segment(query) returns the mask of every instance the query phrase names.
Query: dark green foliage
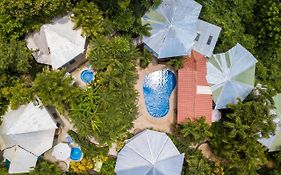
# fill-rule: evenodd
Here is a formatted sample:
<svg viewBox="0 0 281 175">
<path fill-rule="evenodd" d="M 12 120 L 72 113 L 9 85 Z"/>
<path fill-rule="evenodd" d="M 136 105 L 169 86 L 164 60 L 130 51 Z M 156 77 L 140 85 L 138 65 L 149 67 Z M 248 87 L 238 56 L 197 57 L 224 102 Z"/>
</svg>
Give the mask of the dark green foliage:
<svg viewBox="0 0 281 175">
<path fill-rule="evenodd" d="M 210 161 L 204 157 L 200 150 L 192 149 L 188 149 L 185 153 L 185 159 L 182 172 L 183 175 L 191 175 L 189 174 L 196 175 L 211 175 L 214 163 Z"/>
<path fill-rule="evenodd" d="M 96 113 L 100 105 L 99 104 L 100 97 L 98 95 L 97 91 L 99 87 L 93 87 L 95 88 L 90 88 L 85 91 L 84 91 L 73 101 L 72 101 L 69 113 L 69 115 L 76 128 L 78 129 L 79 133 L 82 137 L 86 137 L 90 135 L 93 131 L 93 127 L 95 128 L 100 127 L 101 123 L 102 122 L 97 122 L 98 118 L 95 118 Z"/>
<path fill-rule="evenodd" d="M 3 162 L 2 164 L 1 162 L 0 169 L 0 174 L 3 175 L 9 175 L 8 170 Z M 1 159 L 1 161 L 2 161 L 2 160 Z"/>
<path fill-rule="evenodd" d="M 70 9 L 71 5 L 71 1 L 69 0 L 25 0 L 17 1 L 5 0 L 0 1 L 0 33 L 4 33 L 7 37 L 20 38 L 31 30 L 39 28 L 43 23 L 47 22 L 57 15 L 64 14 Z"/>
<path fill-rule="evenodd" d="M 265 1 L 259 2 L 259 7 L 260 7 L 257 11 L 257 16 L 259 19 L 259 23 L 257 23 L 258 29 L 259 29 L 259 33 L 258 37 L 259 39 L 259 43 L 262 45 L 266 44 L 266 45 L 274 48 L 281 47 L 281 1 L 277 0 L 268 0 L 270 1 Z"/>
<path fill-rule="evenodd" d="M 269 160 L 267 164 L 265 164 L 260 170 L 259 168 L 258 174 L 263 175 L 279 175 L 281 173 L 280 160 L 281 160 L 280 157 L 280 151 L 276 151 L 278 152 L 268 152 L 267 154 L 268 160 Z"/>
<path fill-rule="evenodd" d="M 84 137 L 79 134 L 79 135 L 73 131 L 68 131 L 68 133 L 76 143 L 78 143 L 81 147 L 82 151 L 85 155 L 86 156 L 91 157 L 95 157 L 101 155 L 102 155 L 106 156 L 108 152 L 109 148 L 108 146 L 106 147 L 98 147 L 92 143 L 85 137 Z"/>
<path fill-rule="evenodd" d="M 259 174 L 264 175 L 277 175 L 281 174 L 281 152 L 279 151 L 275 152 L 272 152 L 268 153 L 268 157 L 270 161 L 269 162 L 267 165 L 263 166 L 263 168 L 259 170 Z"/>
<path fill-rule="evenodd" d="M 9 98 L 7 94 L 9 94 L 9 88 L 13 86 L 13 82 L 14 82 L 16 78 L 3 73 L 4 74 L 0 74 L 0 115 L 2 116 L 6 111 L 9 104 Z M 1 118 L 0 120 L 1 122 Z"/>
<path fill-rule="evenodd" d="M 199 117 L 201 118 L 198 118 L 194 121 L 188 118 L 188 121 L 184 123 L 177 125 L 177 129 L 184 139 L 186 143 L 198 144 L 203 142 L 209 139 L 212 135 L 212 133 L 210 129 L 211 125 L 207 124 L 204 117 Z"/>
<path fill-rule="evenodd" d="M 6 72 L 7 73 L 13 74 L 26 73 L 29 69 L 30 67 L 29 62 L 32 58 L 31 52 L 26 48 L 25 44 L 26 43 L 22 41 L 18 41 L 14 39 L 12 39 L 8 40 L 7 38 L 0 34 L 0 73 Z"/>
<path fill-rule="evenodd" d="M 272 88 L 278 91 L 279 92 L 281 92 L 281 71 L 280 73 L 281 65 L 281 48 L 278 50 L 273 50 L 269 48 L 267 49 L 262 49 L 257 52 L 261 55 L 257 58 L 261 61 L 257 64 L 256 76 L 258 80 L 259 83 L 262 83 L 268 85 L 269 88 Z"/>
<path fill-rule="evenodd" d="M 102 175 L 115 175 L 114 168 L 115 168 L 116 160 L 112 158 L 110 158 L 105 162 L 104 163 L 101 169 L 101 171 L 97 174 Z"/>
<path fill-rule="evenodd" d="M 184 64 L 184 62 L 185 58 L 183 57 L 175 57 L 177 58 L 173 58 L 168 61 L 167 64 L 171 66 L 176 70 L 178 70 L 182 68 L 183 68 Z"/>
<path fill-rule="evenodd" d="M 228 114 L 221 120 L 219 122 L 213 123 L 212 128 L 213 136 L 210 141 L 211 147 L 214 153 L 223 159 L 223 164 L 226 173 L 231 174 L 255 174 L 256 172 L 267 160 L 265 153 L 265 148 L 256 140 L 262 136 L 267 138 L 268 134 L 273 132 L 275 127 L 272 120 L 274 116 L 269 114 L 269 111 L 272 107 L 271 103 L 272 101 L 268 93 L 261 90 L 258 91 L 262 94 L 258 96 L 250 96 L 245 103 L 240 102 L 235 105 L 229 105 L 230 110 Z M 261 136 L 258 134 L 259 132 Z"/>
<path fill-rule="evenodd" d="M 105 27 L 107 27 L 108 26 L 104 26 L 104 20 L 102 14 L 102 13 L 98 8 L 93 2 L 88 2 L 84 0 L 78 4 L 73 10 L 74 14 L 74 16 L 72 17 L 75 23 L 75 28 L 83 27 L 82 28 L 82 34 L 87 37 L 95 37 L 101 34 L 105 31 Z"/>
<path fill-rule="evenodd" d="M 211 173 L 214 167 L 214 162 L 209 161 L 208 159 L 203 156 L 200 150 L 198 150 L 198 147 L 194 148 L 194 142 L 191 141 L 194 140 L 193 136 L 184 136 L 182 133 L 183 129 L 183 125 L 179 126 L 174 127 L 173 135 L 169 135 L 172 140 L 181 153 L 185 153 L 185 157 L 183 166 L 182 175 L 187 175 L 191 174 L 200 175 L 211 175 Z M 204 118 L 200 118 L 192 124 L 190 120 L 189 125 L 185 125 L 184 128 L 186 130 L 188 129 L 193 130 L 197 127 L 195 123 L 199 123 L 199 125 L 208 125 L 205 122 Z M 196 129 L 195 133 L 191 134 L 193 135 L 197 135 L 197 140 L 202 140 L 202 141 L 207 139 L 209 133 L 204 135 L 204 134 L 199 133 L 197 129 Z M 204 128 L 208 126 L 204 126 L 200 128 Z M 203 136 L 200 138 L 198 137 Z"/>
<path fill-rule="evenodd" d="M 246 33 L 246 26 L 253 18 L 253 10 L 256 0 L 246 0 L 248 1 L 240 0 L 231 0 L 227 1 L 223 0 L 199 0 L 198 2 L 203 5 L 203 7 L 200 16 L 202 19 L 217 25 L 221 27 L 222 29 L 215 51 L 218 52 L 224 52 L 237 44 L 235 43 L 239 43 L 248 49 L 253 52 L 254 50 L 256 40 L 253 36 Z"/>
<path fill-rule="evenodd" d="M 141 68 L 145 69 L 149 64 L 152 60 L 152 55 L 146 50 L 144 50 L 142 56 L 139 61 L 139 64 Z"/>
<path fill-rule="evenodd" d="M 140 53 L 131 44 L 126 38 L 120 37 L 116 37 L 112 39 L 109 39 L 105 37 L 97 37 L 90 45 L 90 51 L 88 55 L 88 59 L 97 73 L 93 87 L 80 96 L 78 101 L 72 104 L 71 109 L 70 116 L 72 120 L 77 122 L 76 125 L 80 134 L 87 136 L 93 136 L 102 144 L 107 143 L 109 144 L 125 134 L 128 129 L 132 127 L 132 122 L 135 118 L 137 111 L 136 100 L 137 94 L 133 88 L 136 80 L 136 62 L 140 57 Z M 83 121 L 83 124 L 78 121 Z"/>
<path fill-rule="evenodd" d="M 26 104 L 33 100 L 34 96 L 34 93 L 31 87 L 32 87 L 32 85 L 26 82 L 20 81 L 22 82 L 17 82 L 14 86 L 9 89 L 10 90 L 9 95 L 10 105 L 11 109 L 16 109 L 21 105 Z"/>
<path fill-rule="evenodd" d="M 42 73 L 37 74 L 37 76 L 33 83 L 33 84 L 32 88 L 34 92 L 41 100 L 44 105 L 48 105 L 55 106 L 60 112 L 64 112 L 67 108 L 68 109 L 71 102 L 80 93 L 80 89 L 72 86 L 72 80 L 71 76 L 66 76 L 64 70 L 50 71 L 52 70 L 45 68 Z"/>
<path fill-rule="evenodd" d="M 212 162 L 205 158 L 202 154 L 200 150 L 198 150 L 198 146 L 199 146 L 211 137 L 212 135 L 210 128 L 210 124 L 209 126 L 205 121 L 205 118 L 201 117 L 192 122 L 190 119 L 185 123 L 181 124 L 175 126 L 173 130 L 173 135 L 169 135 L 174 143 L 181 153 L 185 153 L 184 165 L 183 166 L 182 175 L 187 175 L 191 174 L 200 175 L 210 175 L 214 167 L 214 162 Z M 191 148 L 194 147 L 195 145 L 195 148 Z"/>
<path fill-rule="evenodd" d="M 27 174 L 32 175 L 62 175 L 63 173 L 62 171 L 56 164 L 41 160 L 42 161 L 37 162 L 37 164 L 35 170 L 34 170 Z"/>
<path fill-rule="evenodd" d="M 64 112 L 68 109 L 71 102 L 80 94 L 81 90 L 79 88 L 72 86 L 72 80 L 71 76 L 66 76 L 64 70 L 51 71 L 49 68 L 45 68 L 42 73 L 37 74 L 36 78 L 35 78 L 34 82 L 31 82 L 30 78 L 23 78 L 24 76 L 21 77 L 21 79 L 16 79 L 12 81 L 11 87 L 6 87 L 2 92 L 4 97 L 9 100 L 11 105 L 12 109 L 15 109 L 21 105 L 28 103 L 33 100 L 35 96 L 38 96 L 44 105 L 48 106 L 48 105 L 56 107 L 60 112 Z"/>
<path fill-rule="evenodd" d="M 142 1 L 134 0 L 112 0 L 108 1 L 98 0 L 93 1 L 98 5 L 101 10 L 105 12 L 105 16 L 112 21 L 113 27 L 118 33 L 131 36 L 134 37 L 146 35 L 149 35 L 149 26 L 145 25 L 143 26 L 141 23 L 141 18 L 145 13 L 150 8 L 158 6 L 160 4 L 161 0 L 157 0 L 153 1 L 149 0 L 140 0 Z"/>
<path fill-rule="evenodd" d="M 150 35 L 149 31 L 151 28 L 147 25 L 142 25 L 141 22 L 140 18 L 135 17 L 134 15 L 135 15 L 133 11 L 129 9 L 125 9 L 127 10 L 122 11 L 114 17 L 113 22 L 114 28 L 121 33 L 125 34 L 129 34 L 133 36 L 134 37 L 146 35 Z"/>
</svg>

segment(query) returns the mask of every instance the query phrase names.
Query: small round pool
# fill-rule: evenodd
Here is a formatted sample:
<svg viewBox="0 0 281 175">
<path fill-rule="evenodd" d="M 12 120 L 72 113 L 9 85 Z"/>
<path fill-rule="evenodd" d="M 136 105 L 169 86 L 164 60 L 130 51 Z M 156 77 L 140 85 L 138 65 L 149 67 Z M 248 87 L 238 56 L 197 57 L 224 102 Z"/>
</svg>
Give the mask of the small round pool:
<svg viewBox="0 0 281 175">
<path fill-rule="evenodd" d="M 143 83 L 143 93 L 146 107 L 148 112 L 152 117 L 159 118 L 164 117 L 169 111 L 170 101 L 170 97 L 176 85 L 176 77 L 174 73 L 172 71 L 168 70 L 161 70 L 159 71 L 153 72 L 149 74 L 144 78 Z"/>
<path fill-rule="evenodd" d="M 87 70 L 82 71 L 80 75 L 81 80 L 86 83 L 91 83 L 94 79 L 94 72 L 90 70 L 87 69 Z"/>
<path fill-rule="evenodd" d="M 71 159 L 76 161 L 81 159 L 82 157 L 82 153 L 81 149 L 77 147 L 73 147 L 71 150 L 70 157 Z"/>
</svg>

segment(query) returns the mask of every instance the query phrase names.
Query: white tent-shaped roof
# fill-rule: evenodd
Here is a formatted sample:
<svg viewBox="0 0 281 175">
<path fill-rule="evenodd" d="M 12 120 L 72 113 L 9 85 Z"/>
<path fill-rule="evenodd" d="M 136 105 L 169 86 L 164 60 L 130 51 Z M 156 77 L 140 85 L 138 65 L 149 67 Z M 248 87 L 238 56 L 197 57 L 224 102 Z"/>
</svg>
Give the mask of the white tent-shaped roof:
<svg viewBox="0 0 281 175">
<path fill-rule="evenodd" d="M 192 0 L 164 0 L 156 9 L 152 9 L 145 14 L 142 18 L 142 24 L 150 24 L 152 29 L 150 32 L 152 36 L 144 37 L 143 41 L 148 49 L 154 53 L 157 58 L 162 58 L 179 56 L 186 55 L 190 54 L 192 48 L 194 44 L 194 40 L 197 35 L 197 22 L 202 6 L 196 2 Z"/>
<path fill-rule="evenodd" d="M 35 168 L 37 160 L 38 157 L 27 151 L 18 146 L 14 146 L 5 150 L 3 156 L 10 161 L 9 169 L 9 173 L 19 173 L 28 172 L 34 168 Z"/>
<path fill-rule="evenodd" d="M 116 175 L 180 175 L 183 166 L 184 154 L 180 154 L 180 153 L 175 146 L 169 137 L 164 133 L 149 130 L 145 130 L 131 139 L 129 141 L 119 153 L 117 159 L 115 169 Z"/>
<path fill-rule="evenodd" d="M 276 128 L 275 133 L 268 138 L 264 138 L 257 140 L 261 143 L 268 148 L 269 152 L 274 151 L 280 150 L 281 148 L 281 113 L 281 94 L 277 94 L 277 95 L 273 97 L 274 103 L 276 108 L 277 109 L 273 112 L 276 113 L 277 117 L 273 120 L 276 125 Z"/>
<path fill-rule="evenodd" d="M 247 97 L 254 87 L 255 73 L 255 65 L 257 61 L 253 55 L 238 43 L 235 47 L 231 48 L 228 52 L 220 54 L 214 55 L 210 58 L 207 64 L 207 76 L 206 76 L 209 86 L 211 87 L 213 100 L 216 104 L 216 109 L 220 109 L 225 108 L 227 104 L 234 104 L 237 102 L 237 98 L 243 100 Z"/>
<path fill-rule="evenodd" d="M 57 69 L 63 66 L 70 61 L 76 57 L 84 52 L 85 42 L 86 38 L 81 36 L 81 29 L 73 30 L 74 24 L 71 20 L 69 15 L 65 17 L 53 20 L 53 24 L 46 24 L 41 27 L 39 33 L 34 33 L 27 37 L 27 47 L 35 52 L 33 54 L 37 62 L 50 65 L 55 69 Z"/>
<path fill-rule="evenodd" d="M 29 165 L 25 164 L 24 162 L 35 162 L 32 160 L 26 160 L 30 157 L 39 156 L 51 148 L 53 143 L 54 134 L 56 127 L 55 123 L 45 107 L 41 106 L 35 106 L 32 102 L 27 105 L 22 106 L 15 110 L 11 110 L 6 113 L 3 117 L 3 122 L 0 129 L 1 140 L 4 142 L 2 146 L 4 150 L 4 157 L 10 161 L 14 168 L 9 170 L 10 173 L 24 173 L 13 171 L 19 169 L 28 169 Z M 18 163 L 22 156 L 22 154 L 29 154 L 30 152 L 33 156 L 25 157 L 26 159 L 22 159 L 23 163 Z M 12 151 L 11 147 L 16 148 L 21 148 L 21 151 Z M 23 153 L 23 150 L 27 152 L 29 153 Z M 9 159 L 12 157 L 14 159 Z M 34 165 L 35 167 L 36 160 Z"/>
</svg>

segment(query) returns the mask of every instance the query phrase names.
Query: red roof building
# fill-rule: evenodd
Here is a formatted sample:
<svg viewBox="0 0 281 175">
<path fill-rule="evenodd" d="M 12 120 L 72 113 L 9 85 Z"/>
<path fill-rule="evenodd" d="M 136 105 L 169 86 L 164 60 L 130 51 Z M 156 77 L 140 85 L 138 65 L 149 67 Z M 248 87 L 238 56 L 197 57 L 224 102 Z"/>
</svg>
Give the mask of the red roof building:
<svg viewBox="0 0 281 175">
<path fill-rule="evenodd" d="M 195 51 L 192 51 L 191 56 L 192 57 L 188 57 L 184 64 L 184 67 L 178 71 L 178 87 L 177 118 L 177 124 L 187 120 L 188 117 L 192 119 L 192 120 L 198 117 L 205 116 L 208 123 L 212 123 L 212 98 L 210 90 L 206 78 L 206 67 L 207 59 L 201 54 Z"/>
</svg>

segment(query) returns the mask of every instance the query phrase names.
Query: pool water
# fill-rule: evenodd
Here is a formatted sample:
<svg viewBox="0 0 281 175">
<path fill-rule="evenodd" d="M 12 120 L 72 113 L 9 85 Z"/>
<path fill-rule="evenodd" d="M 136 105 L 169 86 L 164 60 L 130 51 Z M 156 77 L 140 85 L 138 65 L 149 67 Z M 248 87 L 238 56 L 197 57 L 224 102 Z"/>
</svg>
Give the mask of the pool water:
<svg viewBox="0 0 281 175">
<path fill-rule="evenodd" d="M 71 150 L 70 157 L 72 160 L 80 160 L 82 157 L 82 153 L 81 149 L 77 147 L 73 147 Z"/>
<path fill-rule="evenodd" d="M 176 85 L 176 77 L 174 73 L 172 71 L 168 70 L 163 70 L 159 71 L 153 72 L 145 76 L 145 77 L 143 81 L 143 93 L 146 107 L 149 114 L 153 117 L 160 118 L 165 116 L 169 111 L 169 107 L 170 101 L 169 103 L 170 96 L 172 93 Z"/>
<path fill-rule="evenodd" d="M 86 83 L 91 83 L 94 79 L 94 72 L 90 70 L 87 69 L 87 70 L 82 71 L 80 75 L 81 80 Z"/>
</svg>

